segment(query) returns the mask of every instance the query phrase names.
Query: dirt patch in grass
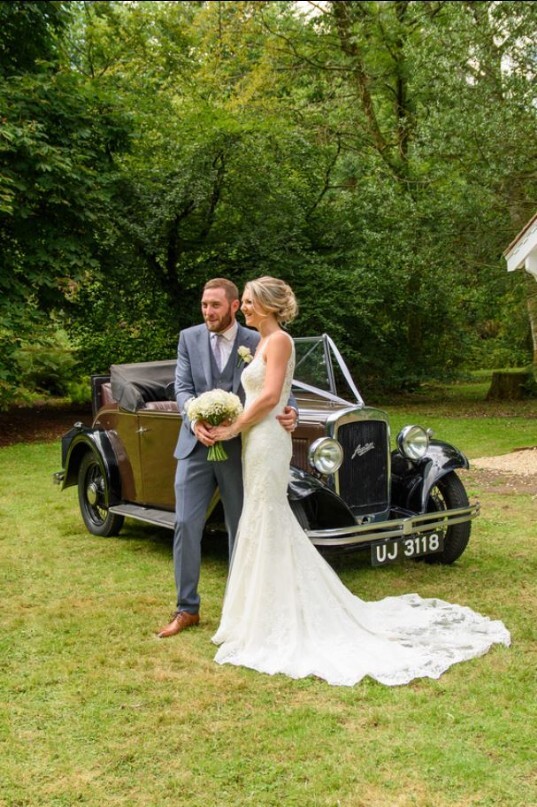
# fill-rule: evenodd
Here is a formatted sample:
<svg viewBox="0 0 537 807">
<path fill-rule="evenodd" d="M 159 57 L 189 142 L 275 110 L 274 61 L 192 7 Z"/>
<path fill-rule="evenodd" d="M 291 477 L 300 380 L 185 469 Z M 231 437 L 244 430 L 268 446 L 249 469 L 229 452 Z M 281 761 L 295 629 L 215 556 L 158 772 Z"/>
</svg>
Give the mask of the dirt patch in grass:
<svg viewBox="0 0 537 807">
<path fill-rule="evenodd" d="M 532 495 L 537 495 L 537 447 L 522 448 L 504 455 L 496 456 L 475 458 L 470 461 L 470 471 L 464 473 L 467 479 L 471 479 L 474 483 L 488 492 L 507 493 L 528 493 Z"/>
<path fill-rule="evenodd" d="M 471 484 L 487 493 L 508 494 L 529 494 L 533 496 L 537 496 L 537 475 L 518 475 L 505 471 L 499 471 L 480 469 L 474 469 L 462 474 L 467 487 Z"/>
<path fill-rule="evenodd" d="M 58 439 L 78 421 L 90 424 L 92 420 L 91 405 L 74 406 L 68 403 L 44 403 L 29 407 L 14 407 L 6 412 L 0 412 L 0 447 L 22 442 L 43 442 Z"/>
</svg>

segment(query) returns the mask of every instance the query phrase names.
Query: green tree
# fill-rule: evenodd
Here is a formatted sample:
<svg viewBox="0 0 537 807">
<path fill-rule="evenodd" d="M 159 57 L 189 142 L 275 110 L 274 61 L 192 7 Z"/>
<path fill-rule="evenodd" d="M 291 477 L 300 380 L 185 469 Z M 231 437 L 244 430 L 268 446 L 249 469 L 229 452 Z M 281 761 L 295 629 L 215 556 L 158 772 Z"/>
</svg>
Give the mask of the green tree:
<svg viewBox="0 0 537 807">
<path fill-rule="evenodd" d="M 476 342 L 476 323 L 489 321 L 509 298 L 510 283 L 499 255 L 513 234 L 513 209 L 523 221 L 529 217 L 535 193 L 534 33 L 537 9 L 533 3 L 371 2 L 357 3 L 342 1 L 325 4 L 303 27 L 280 32 L 283 67 L 292 70 L 297 83 L 310 88 L 307 121 L 323 139 L 339 143 L 339 152 L 322 205 L 340 208 L 343 220 L 354 228 L 356 237 L 347 239 L 343 259 L 356 281 L 360 315 L 373 299 L 383 340 L 379 345 L 377 329 L 368 357 L 390 374 L 396 355 L 401 378 L 449 369 L 466 360 Z"/>
<path fill-rule="evenodd" d="M 330 2 L 306 7 L 305 3 L 245 2 L 97 2 L 0 4 L 29 14 L 5 14 L 0 45 L 7 67 L 1 79 L 0 230 L 3 251 L 4 349 L 12 356 L 29 306 L 68 324 L 86 371 L 103 371 L 112 359 L 159 358 L 173 350 L 178 329 L 198 320 L 199 288 L 208 277 L 224 273 L 240 284 L 261 272 L 283 276 L 297 289 L 302 308 L 294 333 L 328 332 L 345 345 L 346 356 L 366 381 L 405 386 L 433 373 L 444 374 L 472 361 L 519 362 L 529 358 L 522 278 L 508 276 L 500 254 L 531 214 L 535 191 L 534 45 L 537 21 L 535 2 Z M 36 35 L 29 53 L 17 53 L 14 43 L 26 23 Z M 1 360 L 6 384 L 15 366 Z"/>
<path fill-rule="evenodd" d="M 0 75 L 5 76 L 18 75 L 25 73 L 40 72 L 47 63 L 56 63 L 61 45 L 61 36 L 68 22 L 68 3 L 51 0 L 45 3 L 22 0 L 3 0 L 0 4 Z"/>
<path fill-rule="evenodd" d="M 524 357 L 526 326 L 513 333 L 511 307 L 519 305 L 518 279 L 508 278 L 499 255 L 511 236 L 514 186 L 522 219 L 533 197 L 534 182 L 531 41 L 520 37 L 520 30 L 533 30 L 535 11 L 531 3 L 342 2 L 313 6 L 318 13 L 305 17 L 294 2 L 234 2 L 208 3 L 96 4 L 84 20 L 88 56 L 79 68 L 131 99 L 137 133 L 132 149 L 122 160 L 123 183 L 116 213 L 115 271 L 107 271 L 102 294 L 125 295 L 122 278 L 134 265 L 152 295 L 158 293 L 176 329 L 197 319 L 199 287 L 208 276 L 222 272 L 241 282 L 252 274 L 267 271 L 287 277 L 299 291 L 303 313 L 294 331 L 327 330 L 345 340 L 349 356 L 359 373 L 395 384 L 414 384 L 424 375 L 453 371 L 464 362 L 490 355 L 490 341 L 498 345 L 494 353 L 509 362 Z"/>
<path fill-rule="evenodd" d="M 206 278 L 223 273 L 241 284 L 246 277 L 271 271 L 294 280 L 301 277 L 305 265 L 319 266 L 322 260 L 313 256 L 308 219 L 325 180 L 324 151 L 298 129 L 277 98 L 277 84 L 266 63 L 265 45 L 257 22 L 249 14 L 249 4 L 152 4 L 142 10 L 150 16 L 151 26 L 141 26 L 138 16 L 115 6 L 96 17 L 94 8 L 84 21 L 85 35 L 78 34 L 78 42 L 92 42 L 92 59 L 79 59 L 79 70 L 95 75 L 136 104 L 136 135 L 129 153 L 121 158 L 122 184 L 116 200 L 114 242 L 109 250 L 117 264 L 101 279 L 88 275 L 75 294 L 72 324 L 88 360 L 98 355 L 94 343 L 115 345 L 120 336 L 111 322 L 92 337 L 80 313 L 87 310 L 86 289 L 124 302 L 121 319 L 127 332 L 139 333 L 140 322 L 136 320 L 146 303 L 133 303 L 132 294 L 157 296 L 168 327 L 175 341 L 178 329 L 199 319 L 199 289 Z M 104 44 L 107 38 L 131 43 L 129 51 L 114 62 L 94 55 L 113 52 Z M 137 278 L 144 277 L 144 284 L 123 284 L 135 267 Z M 159 336 L 152 349 L 157 350 L 163 342 Z M 126 86 L 124 75 L 137 77 Z M 100 48 L 94 46 L 98 30 Z"/>
<path fill-rule="evenodd" d="M 3 398 L 8 401 L 11 387 L 18 377 L 17 349 L 26 338 L 38 341 L 51 313 L 61 308 L 74 283 L 87 272 L 97 269 L 117 177 L 114 157 L 128 142 L 129 116 L 114 98 L 100 92 L 62 62 L 61 49 L 56 47 L 58 29 L 65 24 L 65 3 L 3 3 L 1 9 L 5 24 L 0 30 L 0 40 L 8 69 L 0 79 L 0 242 L 2 246 L 2 271 L 0 275 L 0 300 L 2 363 L 0 380 Z M 12 43 L 16 36 L 33 43 L 18 54 Z"/>
</svg>

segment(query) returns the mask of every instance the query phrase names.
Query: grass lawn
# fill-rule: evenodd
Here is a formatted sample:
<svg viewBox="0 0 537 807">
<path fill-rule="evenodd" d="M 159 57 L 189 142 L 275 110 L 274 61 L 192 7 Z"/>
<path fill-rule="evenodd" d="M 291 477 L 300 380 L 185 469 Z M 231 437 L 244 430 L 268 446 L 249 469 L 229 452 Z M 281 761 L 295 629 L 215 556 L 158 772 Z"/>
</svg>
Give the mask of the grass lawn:
<svg viewBox="0 0 537 807">
<path fill-rule="evenodd" d="M 536 577 L 535 494 L 490 489 L 479 474 L 465 473 L 469 493 L 481 500 L 482 514 L 475 523 L 469 548 L 454 566 L 437 568 L 420 562 L 373 570 L 362 555 L 348 556 L 334 564 L 348 588 L 366 600 L 410 591 L 458 602 L 505 622 L 512 633 L 512 648 L 495 647 L 486 656 L 455 666 L 436 682 L 424 679 L 392 689 L 368 680 L 353 688 L 332 687 L 315 679 L 297 681 L 214 664 L 211 637 L 217 627 L 228 569 L 223 539 L 207 538 L 202 569 L 202 625 L 167 642 L 155 639 L 154 630 L 166 621 L 174 601 L 170 533 L 128 522 L 119 538 L 103 539 L 87 535 L 79 515 L 75 488 L 62 493 L 50 481 L 61 460 L 58 442 L 8 446 L 0 450 L 1 581 L 0 696 L 0 804 L 9 807 L 58 807 L 114 805 L 153 807 L 251 806 L 435 807 L 476 805 L 527 806 L 537 804 L 535 753 Z M 454 442 L 474 457 L 537 444 L 536 404 L 515 404 L 507 410 L 475 402 L 457 418 L 446 400 L 412 400 L 388 407 L 396 426 L 409 421 L 432 427 L 439 438 Z"/>
</svg>

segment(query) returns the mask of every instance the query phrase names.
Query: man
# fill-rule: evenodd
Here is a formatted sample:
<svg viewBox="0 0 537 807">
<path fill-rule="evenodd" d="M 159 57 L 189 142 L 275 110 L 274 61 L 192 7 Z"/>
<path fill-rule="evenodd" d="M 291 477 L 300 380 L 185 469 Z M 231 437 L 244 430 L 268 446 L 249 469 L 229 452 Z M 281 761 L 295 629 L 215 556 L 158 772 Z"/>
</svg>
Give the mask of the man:
<svg viewBox="0 0 537 807">
<path fill-rule="evenodd" d="M 199 623 L 200 598 L 197 590 L 201 563 L 201 543 L 207 510 L 214 492 L 218 486 L 224 508 L 226 528 L 228 533 L 230 558 L 242 508 L 243 493 L 240 437 L 226 442 L 227 461 L 211 461 L 207 460 L 208 448 L 215 443 L 208 424 L 202 421 L 190 422 L 184 408 L 191 399 L 213 388 L 218 388 L 236 393 L 245 400 L 240 378 L 245 365 L 238 348 L 247 348 L 253 356 L 260 337 L 258 333 L 239 324 L 235 319 L 240 304 L 237 286 L 227 279 L 217 278 L 206 282 L 203 292 L 201 306 L 204 323 L 180 332 L 175 385 L 176 400 L 183 419 L 174 455 L 178 461 L 175 480 L 176 516 L 173 553 L 177 601 L 177 609 L 170 623 L 159 631 L 159 638 L 167 638 Z M 279 419 L 286 430 L 294 430 L 297 418 L 296 402 L 293 397 Z"/>
</svg>

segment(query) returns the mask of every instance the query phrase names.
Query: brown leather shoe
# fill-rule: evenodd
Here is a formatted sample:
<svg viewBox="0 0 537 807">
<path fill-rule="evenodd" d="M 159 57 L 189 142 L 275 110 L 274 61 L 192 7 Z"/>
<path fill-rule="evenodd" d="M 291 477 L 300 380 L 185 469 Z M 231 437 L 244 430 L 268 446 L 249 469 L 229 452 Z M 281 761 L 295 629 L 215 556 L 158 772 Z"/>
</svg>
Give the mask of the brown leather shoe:
<svg viewBox="0 0 537 807">
<path fill-rule="evenodd" d="M 197 625 L 200 620 L 199 614 L 194 614 L 184 611 L 178 611 L 175 614 L 171 622 L 157 633 L 159 638 L 167 638 L 173 636 L 190 627 Z"/>
</svg>

